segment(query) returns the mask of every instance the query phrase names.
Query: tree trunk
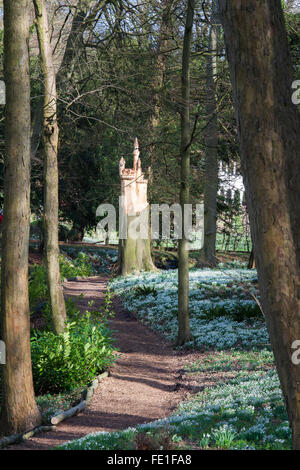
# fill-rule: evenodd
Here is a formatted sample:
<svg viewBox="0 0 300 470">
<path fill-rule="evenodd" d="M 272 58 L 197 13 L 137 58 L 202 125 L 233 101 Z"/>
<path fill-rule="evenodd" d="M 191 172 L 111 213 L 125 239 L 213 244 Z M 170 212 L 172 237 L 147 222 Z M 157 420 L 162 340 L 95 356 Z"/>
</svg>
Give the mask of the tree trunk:
<svg viewBox="0 0 300 470">
<path fill-rule="evenodd" d="M 119 245 L 119 260 L 120 274 L 123 276 L 134 273 L 145 271 L 153 271 L 156 269 L 153 263 L 151 255 L 151 250 L 150 237 L 147 239 L 132 239 L 129 235 L 127 239 L 121 240 L 120 238 Z M 128 227 L 133 221 L 134 223 L 135 216 L 127 216 L 127 221 Z"/>
<path fill-rule="evenodd" d="M 154 65 L 152 84 L 152 107 L 149 119 L 149 130 L 150 146 L 149 150 L 150 154 L 150 162 L 151 168 L 153 168 L 155 157 L 156 148 L 155 141 L 157 137 L 157 129 L 159 125 L 160 117 L 160 94 L 163 86 L 166 63 L 166 52 L 169 43 L 170 27 L 170 17 L 172 2 L 169 0 L 162 0 L 162 15 L 160 28 L 158 41 L 158 45 L 155 64 Z"/>
<path fill-rule="evenodd" d="M 58 166 L 57 162 L 58 144 L 58 129 L 56 109 L 56 80 L 49 35 L 48 27 L 47 12 L 45 7 L 44 0 L 34 0 L 36 16 L 36 21 L 41 57 L 44 80 L 44 110 L 43 139 L 45 159 L 44 160 L 44 195 L 45 251 L 51 312 L 54 332 L 58 334 L 63 332 L 67 318 L 62 284 L 60 276 L 58 234 Z"/>
<path fill-rule="evenodd" d="M 20 0 L 16 2 L 4 0 L 4 63 L 6 90 L 5 152 L 4 207 L 2 251 L 1 339 L 6 343 L 6 363 L 3 367 L 3 393 L 1 423 L 1 432 L 6 435 L 20 433 L 35 427 L 41 423 L 41 417 L 35 401 L 32 376 L 30 342 L 30 330 L 28 288 L 28 255 L 30 220 L 30 88 L 28 51 L 29 29 L 29 0 Z"/>
<path fill-rule="evenodd" d="M 253 0 L 219 0 L 230 68 L 239 133 L 242 166 L 253 241 L 263 308 L 274 353 L 276 365 L 286 403 L 293 434 L 293 447 L 300 450 L 300 367 L 292 362 L 293 342 L 300 339 L 300 190 L 299 186 L 300 170 L 300 118 L 298 110 L 291 100 L 291 85 L 293 81 L 293 70 L 290 58 L 285 23 L 280 0 L 264 2 Z"/>
<path fill-rule="evenodd" d="M 75 56 L 77 59 L 78 49 L 82 41 L 83 35 L 86 28 L 96 16 L 99 9 L 105 5 L 105 1 L 97 4 L 92 8 L 90 9 L 92 3 L 88 0 L 86 3 L 79 2 L 78 8 L 73 18 L 71 27 L 68 35 L 66 39 L 66 45 L 63 56 L 60 64 L 56 59 L 56 68 L 58 68 L 56 79 L 58 89 L 66 87 L 67 83 L 71 78 L 75 67 Z M 31 158 L 34 159 L 36 155 L 40 142 L 43 128 L 43 113 L 44 101 L 42 96 L 36 105 L 32 122 L 31 141 Z M 90 12 L 87 18 L 88 9 Z M 56 55 L 54 53 L 54 61 Z"/>
<path fill-rule="evenodd" d="M 204 188 L 204 250 L 205 262 L 214 267 L 217 263 L 216 254 L 217 193 L 218 187 L 218 161 L 217 156 L 218 134 L 217 102 L 216 91 L 217 61 L 218 27 L 216 24 L 216 19 L 214 14 L 212 14 L 211 24 L 209 32 L 209 38 L 207 64 L 206 93 L 206 118 L 207 120 L 205 132 L 205 165 Z"/>
<path fill-rule="evenodd" d="M 191 141 L 190 118 L 190 60 L 194 11 L 194 0 L 188 0 L 184 38 L 182 60 L 182 87 L 181 132 L 181 171 L 180 194 L 180 203 L 182 210 L 183 227 L 184 229 L 184 206 L 190 202 L 190 147 Z M 177 345 L 181 345 L 190 340 L 189 303 L 189 242 L 183 228 L 182 238 L 179 242 L 178 251 L 178 330 Z"/>
<path fill-rule="evenodd" d="M 254 269 L 255 267 L 255 263 L 254 252 L 253 248 L 252 248 L 249 259 L 247 268 L 250 269 Z"/>
</svg>

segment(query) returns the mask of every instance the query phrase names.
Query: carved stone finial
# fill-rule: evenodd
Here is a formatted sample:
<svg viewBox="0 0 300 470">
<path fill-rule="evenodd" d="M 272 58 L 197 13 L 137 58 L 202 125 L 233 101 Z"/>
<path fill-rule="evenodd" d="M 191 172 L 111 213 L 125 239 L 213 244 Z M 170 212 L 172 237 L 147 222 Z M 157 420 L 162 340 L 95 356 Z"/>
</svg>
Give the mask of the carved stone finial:
<svg viewBox="0 0 300 470">
<path fill-rule="evenodd" d="M 124 158 L 123 157 L 120 159 L 119 166 L 119 173 L 121 177 L 123 172 L 123 171 L 125 168 L 125 166 L 126 162 Z"/>
<path fill-rule="evenodd" d="M 134 144 L 133 161 L 133 169 L 136 171 L 138 168 L 138 161 L 140 153 L 139 150 L 139 146 L 137 137 L 135 137 Z"/>
<path fill-rule="evenodd" d="M 137 177 L 141 177 L 142 175 L 141 160 L 142 159 L 138 158 L 137 163 Z"/>
</svg>

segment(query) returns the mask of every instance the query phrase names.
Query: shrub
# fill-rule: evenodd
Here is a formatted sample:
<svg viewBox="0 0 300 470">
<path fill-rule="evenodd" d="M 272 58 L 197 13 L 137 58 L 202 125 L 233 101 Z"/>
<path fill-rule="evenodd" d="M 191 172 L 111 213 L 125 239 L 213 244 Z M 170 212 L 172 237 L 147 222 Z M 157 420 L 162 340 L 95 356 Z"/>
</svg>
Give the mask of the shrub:
<svg viewBox="0 0 300 470">
<path fill-rule="evenodd" d="M 48 299 L 47 273 L 45 265 L 35 265 L 30 269 L 29 284 L 29 296 L 31 311 L 37 303 Z M 88 256 L 84 253 L 80 252 L 74 260 L 70 261 L 64 256 L 60 256 L 60 268 L 62 281 L 65 278 L 70 278 L 78 276 L 87 277 L 93 274 L 93 269 Z"/>
<path fill-rule="evenodd" d="M 60 256 L 60 265 L 61 277 L 62 279 L 66 278 L 70 278 L 78 276 L 87 277 L 93 275 L 93 268 L 90 262 L 89 256 L 83 252 L 79 252 L 77 256 L 74 260 L 70 261 L 64 255 Z"/>
<path fill-rule="evenodd" d="M 112 346 L 111 334 L 106 324 L 96 324 L 92 323 L 90 314 L 88 313 L 76 322 L 68 323 L 64 333 L 60 335 L 56 335 L 50 331 L 34 332 L 31 341 L 32 367 L 35 390 L 37 394 L 54 393 L 69 391 L 76 387 L 85 385 L 114 362 L 115 355 Z"/>
<path fill-rule="evenodd" d="M 46 269 L 44 265 L 36 265 L 31 268 L 29 279 L 29 292 L 30 306 L 32 307 L 38 302 L 47 298 L 48 297 L 47 276 Z"/>
</svg>

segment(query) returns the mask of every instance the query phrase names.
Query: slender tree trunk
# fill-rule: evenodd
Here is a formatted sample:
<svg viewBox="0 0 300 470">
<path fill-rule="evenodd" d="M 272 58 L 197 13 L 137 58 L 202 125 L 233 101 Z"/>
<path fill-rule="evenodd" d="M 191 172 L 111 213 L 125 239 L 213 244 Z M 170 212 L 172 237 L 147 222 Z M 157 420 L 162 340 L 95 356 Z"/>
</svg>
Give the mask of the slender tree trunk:
<svg viewBox="0 0 300 470">
<path fill-rule="evenodd" d="M 160 120 L 160 114 L 161 102 L 160 95 L 164 82 L 164 77 L 166 66 L 166 52 L 169 43 L 170 29 L 170 23 L 171 19 L 170 17 L 172 1 L 170 0 L 162 0 L 162 16 L 158 41 L 158 47 L 154 67 L 152 83 L 153 90 L 152 91 L 152 107 L 149 119 L 150 159 L 151 169 L 154 165 L 156 148 L 155 142 L 157 137 L 157 130 Z"/>
<path fill-rule="evenodd" d="M 217 155 L 218 133 L 217 101 L 216 92 L 217 60 L 218 30 L 215 17 L 213 13 L 211 21 L 212 23 L 209 32 L 209 39 L 207 65 L 206 92 L 206 110 L 207 120 L 205 132 L 205 165 L 204 188 L 204 250 L 205 262 L 212 266 L 216 266 L 216 241 L 217 219 L 217 201 L 218 179 L 218 160 Z"/>
<path fill-rule="evenodd" d="M 44 162 L 44 196 L 45 251 L 50 302 L 51 311 L 54 331 L 58 334 L 63 332 L 67 318 L 62 285 L 60 276 L 58 234 L 58 165 L 57 161 L 58 145 L 58 129 L 56 107 L 56 80 L 49 34 L 48 27 L 47 12 L 45 7 L 44 0 L 34 0 L 37 30 L 39 42 L 44 80 L 44 110 L 43 139 L 45 159 Z"/>
<path fill-rule="evenodd" d="M 30 214 L 30 88 L 28 51 L 29 29 L 29 0 L 10 1 L 4 0 L 4 63 L 6 90 L 5 152 L 4 217 L 3 221 L 4 227 L 2 243 L 1 314 L 1 339 L 6 343 L 6 363 L 3 367 L 3 393 L 1 423 L 1 432 L 6 435 L 17 433 L 31 429 L 40 424 L 41 417 L 35 401 L 32 377 L 30 342 L 30 330 L 28 288 L 28 257 Z"/>
<path fill-rule="evenodd" d="M 188 0 L 182 59 L 182 98 L 181 121 L 181 172 L 180 195 L 180 203 L 182 210 L 183 225 L 182 238 L 179 242 L 178 253 L 178 330 L 177 345 L 181 345 L 190 340 L 189 303 L 189 241 L 186 237 L 184 226 L 184 206 L 190 202 L 190 145 L 191 141 L 190 118 L 190 60 L 194 11 L 194 0 Z"/>
<path fill-rule="evenodd" d="M 300 367 L 292 359 L 294 340 L 300 340 L 300 191 L 299 183 L 300 173 L 300 118 L 298 110 L 291 99 L 293 76 L 293 70 L 290 58 L 285 23 L 280 0 L 261 1 L 253 0 L 219 0 L 231 74 L 240 140 L 242 168 L 246 190 L 247 205 L 249 213 L 263 307 L 274 353 L 276 365 L 287 406 L 288 414 L 293 433 L 293 444 L 295 449 L 300 449 Z"/>
<path fill-rule="evenodd" d="M 75 66 L 75 59 L 82 41 L 83 34 L 88 25 L 96 16 L 98 11 L 105 5 L 106 1 L 99 3 L 89 10 L 90 12 L 87 18 L 87 12 L 91 6 L 91 2 L 89 0 L 86 2 L 76 2 L 79 4 L 76 13 L 73 18 L 70 31 L 67 37 L 65 50 L 60 65 L 56 59 L 56 68 L 58 68 L 56 79 L 58 90 L 67 86 L 67 82 L 71 79 Z M 42 97 L 37 104 L 36 107 L 33 118 L 31 136 L 31 158 L 34 159 L 40 143 L 43 126 L 43 113 L 44 101 Z"/>
<path fill-rule="evenodd" d="M 249 259 L 247 268 L 250 269 L 254 269 L 255 267 L 255 263 L 254 252 L 253 248 L 252 248 Z"/>
</svg>

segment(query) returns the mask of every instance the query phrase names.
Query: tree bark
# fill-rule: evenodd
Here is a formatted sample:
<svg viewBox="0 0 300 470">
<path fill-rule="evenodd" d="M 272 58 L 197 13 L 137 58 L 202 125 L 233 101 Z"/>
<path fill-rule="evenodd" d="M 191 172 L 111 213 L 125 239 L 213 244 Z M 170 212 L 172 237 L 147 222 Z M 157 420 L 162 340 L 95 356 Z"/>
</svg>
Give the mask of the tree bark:
<svg viewBox="0 0 300 470">
<path fill-rule="evenodd" d="M 119 239 L 119 258 L 118 262 L 119 266 L 119 271 L 122 276 L 125 276 L 129 274 L 137 273 L 145 271 L 155 271 L 156 269 L 154 264 L 152 260 L 151 252 L 150 233 L 149 234 L 149 239 L 143 239 L 139 238 L 137 239 L 133 239 L 129 236 L 125 240 Z M 135 220 L 135 216 L 127 216 L 127 225 L 129 226 Z"/>
<path fill-rule="evenodd" d="M 40 424 L 41 416 L 35 401 L 32 376 L 30 342 L 30 330 L 28 288 L 28 256 L 30 217 L 30 87 L 28 50 L 29 30 L 29 0 L 20 0 L 16 2 L 4 0 L 4 71 L 6 87 L 5 156 L 4 211 L 2 248 L 1 311 L 1 339 L 6 343 L 6 363 L 3 367 L 3 394 L 1 424 L 1 433 L 8 435 L 23 432 Z"/>
<path fill-rule="evenodd" d="M 190 194 L 190 147 L 191 141 L 190 118 L 190 60 L 194 11 L 194 0 L 188 0 L 184 38 L 182 60 L 182 87 L 181 132 L 181 171 L 180 194 L 180 203 L 182 211 L 183 228 L 185 226 L 184 221 L 185 213 L 184 208 L 185 204 L 189 204 Z M 189 241 L 186 236 L 184 228 L 182 231 L 182 238 L 179 242 L 178 251 L 178 330 L 177 345 L 181 345 L 190 340 L 189 303 Z"/>
<path fill-rule="evenodd" d="M 150 146 L 149 150 L 150 156 L 150 164 L 152 169 L 155 159 L 156 146 L 155 141 L 157 137 L 157 129 L 159 125 L 161 102 L 160 95 L 164 82 L 164 78 L 166 66 L 166 53 L 170 39 L 169 41 L 170 29 L 170 24 L 171 18 L 170 18 L 172 2 L 171 0 L 163 0 L 162 5 L 162 17 L 161 21 L 158 41 L 158 45 L 154 67 L 152 83 L 152 107 L 149 119 L 149 130 Z"/>
<path fill-rule="evenodd" d="M 58 234 L 58 165 L 57 161 L 58 145 L 58 135 L 59 131 L 57 121 L 57 115 L 56 80 L 49 34 L 48 25 L 47 12 L 45 7 L 44 0 L 34 0 L 36 16 L 36 21 L 44 80 L 44 105 L 43 128 L 44 162 L 44 211 L 45 243 L 44 241 L 51 312 L 54 332 L 58 334 L 63 333 L 67 317 L 62 285 L 60 276 Z"/>
<path fill-rule="evenodd" d="M 293 80 L 293 70 L 290 58 L 285 23 L 280 0 L 271 0 L 267 2 L 252 0 L 219 0 L 230 68 L 239 133 L 242 166 L 253 241 L 263 308 L 274 353 L 276 365 L 287 407 L 288 414 L 293 434 L 293 447 L 300 450 L 300 366 L 292 363 L 293 342 L 300 339 L 300 190 L 299 186 L 300 168 L 300 118 L 298 110 L 291 100 L 291 87 Z"/>
<path fill-rule="evenodd" d="M 247 268 L 250 269 L 254 269 L 255 267 L 255 261 L 254 252 L 253 248 L 252 248 L 249 259 Z"/>
<path fill-rule="evenodd" d="M 105 1 L 94 6 L 90 11 L 89 15 L 87 17 L 87 12 L 90 6 L 90 1 L 83 3 L 79 1 L 78 9 L 73 18 L 71 28 L 66 41 L 66 45 L 63 56 L 60 63 L 58 65 L 58 70 L 56 76 L 57 89 L 65 88 L 73 73 L 75 65 L 75 59 L 82 41 L 83 33 L 92 20 L 96 17 L 98 11 L 105 5 Z M 44 101 L 42 97 L 37 103 L 33 118 L 31 136 L 31 158 L 34 159 L 36 155 L 40 142 L 43 128 L 43 111 Z M 53 58 L 55 61 L 55 53 Z M 58 60 L 56 60 L 56 68 L 57 64 Z"/>
<path fill-rule="evenodd" d="M 206 89 L 206 113 L 205 146 L 205 165 L 204 188 L 204 252 L 205 262 L 211 266 L 215 266 L 217 262 L 216 255 L 217 207 L 218 173 L 218 160 L 217 156 L 218 134 L 217 100 L 216 91 L 217 61 L 218 30 L 219 26 L 216 23 L 216 17 L 212 13 L 211 24 L 209 31 L 209 36 L 207 66 Z"/>
</svg>

